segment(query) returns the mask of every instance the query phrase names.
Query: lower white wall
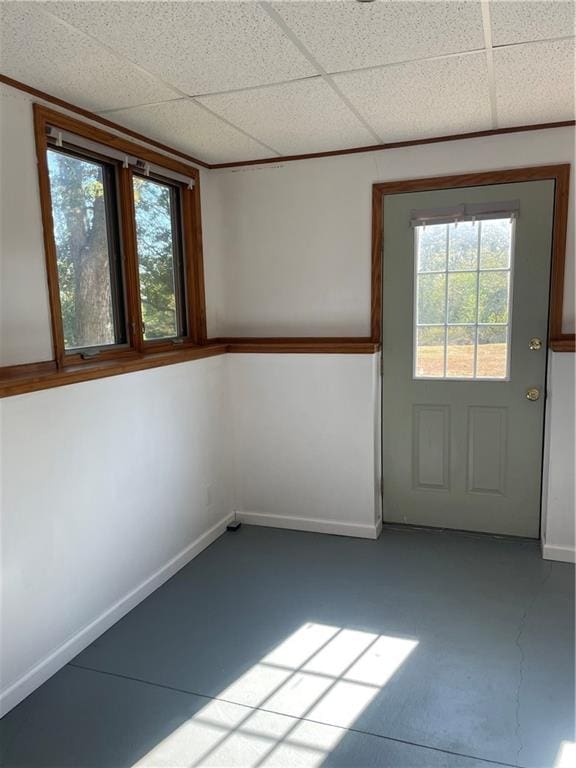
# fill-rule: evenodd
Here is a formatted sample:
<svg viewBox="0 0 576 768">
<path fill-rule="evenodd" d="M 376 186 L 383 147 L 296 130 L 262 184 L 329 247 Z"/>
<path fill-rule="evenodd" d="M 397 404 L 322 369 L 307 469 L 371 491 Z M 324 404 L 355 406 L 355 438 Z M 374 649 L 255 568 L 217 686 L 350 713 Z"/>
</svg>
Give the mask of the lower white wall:
<svg viewBox="0 0 576 768">
<path fill-rule="evenodd" d="M 380 528 L 379 477 L 379 433 L 375 425 L 375 416 L 378 412 L 378 355 L 250 354 L 231 354 L 229 358 L 229 388 L 232 411 L 233 501 L 239 519 L 251 523 L 375 538 Z"/>
<path fill-rule="evenodd" d="M 226 355 L 13 397 L 0 401 L 1 435 L 1 657 L 0 678 L 4 711 L 12 707 L 222 532 L 232 509 L 228 483 Z"/>
<path fill-rule="evenodd" d="M 233 509 L 240 519 L 250 523 L 375 538 L 380 531 L 378 355 L 283 355 L 233 354 L 0 400 L 1 532 L 1 707 L 6 712 L 224 531 Z M 574 354 L 551 355 L 545 482 L 544 557 L 574 560 Z"/>
<path fill-rule="evenodd" d="M 576 359 L 573 353 L 550 353 L 544 471 L 542 535 L 543 556 L 548 559 L 576 562 L 575 529 L 576 509 L 575 468 L 576 464 L 575 445 L 575 423 Z"/>
<path fill-rule="evenodd" d="M 381 517 L 379 485 L 380 475 L 380 412 L 378 392 L 378 355 L 246 355 L 229 355 L 228 377 L 232 418 L 233 505 L 239 519 L 248 523 L 358 536 L 374 537 L 380 529 Z M 575 562 L 575 355 L 566 353 L 550 353 L 543 488 L 542 541 L 544 558 Z"/>
</svg>

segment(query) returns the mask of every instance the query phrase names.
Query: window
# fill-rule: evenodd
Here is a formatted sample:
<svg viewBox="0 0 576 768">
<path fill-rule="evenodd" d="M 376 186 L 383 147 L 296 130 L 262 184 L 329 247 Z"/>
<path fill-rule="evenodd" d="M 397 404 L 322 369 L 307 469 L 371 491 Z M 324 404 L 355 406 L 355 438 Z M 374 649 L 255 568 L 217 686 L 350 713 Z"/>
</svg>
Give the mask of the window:
<svg viewBox="0 0 576 768">
<path fill-rule="evenodd" d="M 65 351 L 126 343 L 126 332 L 118 240 L 118 224 L 114 184 L 113 168 L 101 162 L 53 149 L 47 151 L 62 322 Z"/>
<path fill-rule="evenodd" d="M 140 299 L 143 324 L 143 335 L 145 340 L 162 339 L 186 336 L 185 309 L 181 246 L 179 195 L 179 190 L 170 184 L 134 175 L 133 180 L 136 235 L 140 289 Z"/>
<path fill-rule="evenodd" d="M 112 359 L 200 344 L 205 340 L 198 179 L 198 170 L 50 110 L 35 105 L 36 132 L 55 352 L 58 366 L 95 359 Z"/>
<path fill-rule="evenodd" d="M 507 380 L 509 373 L 509 359 L 513 218 L 501 218 L 415 226 L 415 311 L 414 378 Z"/>
</svg>

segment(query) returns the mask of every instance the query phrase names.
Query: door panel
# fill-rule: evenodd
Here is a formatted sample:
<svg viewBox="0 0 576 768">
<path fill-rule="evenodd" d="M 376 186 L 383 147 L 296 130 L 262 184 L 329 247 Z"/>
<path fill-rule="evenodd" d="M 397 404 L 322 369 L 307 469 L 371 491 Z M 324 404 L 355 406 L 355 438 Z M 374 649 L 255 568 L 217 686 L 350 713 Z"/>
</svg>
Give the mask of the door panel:
<svg viewBox="0 0 576 768">
<path fill-rule="evenodd" d="M 449 490 L 450 462 L 450 407 L 440 405 L 415 405 L 413 409 L 413 437 L 412 446 L 413 488 L 432 488 Z"/>
<path fill-rule="evenodd" d="M 553 215 L 554 182 L 548 180 L 386 196 L 384 201 L 383 320 L 383 484 L 384 521 L 535 537 L 539 536 L 541 475 L 549 280 Z M 476 222 L 417 232 L 410 222 L 413 211 L 465 205 L 491 204 L 514 200 L 520 207 L 513 229 L 512 260 L 508 278 L 505 253 L 496 231 L 507 223 Z M 537 388 L 542 395 L 535 401 L 527 399 L 527 390 Z M 505 325 L 508 290 L 510 294 L 510 327 Z M 541 349 L 530 349 L 532 338 L 543 339 Z M 509 353 L 508 377 L 503 379 Z"/>
<path fill-rule="evenodd" d="M 467 488 L 469 492 L 492 493 L 504 495 L 506 491 L 507 449 L 507 407 L 469 406 L 468 411 L 468 461 Z"/>
</svg>

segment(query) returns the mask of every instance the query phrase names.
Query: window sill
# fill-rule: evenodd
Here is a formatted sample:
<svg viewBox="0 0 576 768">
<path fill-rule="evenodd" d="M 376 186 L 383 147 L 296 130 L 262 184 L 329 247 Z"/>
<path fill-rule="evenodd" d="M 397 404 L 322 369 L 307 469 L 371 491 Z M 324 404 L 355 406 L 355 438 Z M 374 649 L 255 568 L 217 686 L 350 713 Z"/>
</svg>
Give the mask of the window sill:
<svg viewBox="0 0 576 768">
<path fill-rule="evenodd" d="M 0 370 L 0 397 L 7 397 L 92 380 L 184 362 L 227 353 L 227 344 L 209 344 L 189 348 L 136 355 L 129 358 L 91 362 L 85 362 L 58 370 L 54 361 L 9 367 Z"/>
</svg>

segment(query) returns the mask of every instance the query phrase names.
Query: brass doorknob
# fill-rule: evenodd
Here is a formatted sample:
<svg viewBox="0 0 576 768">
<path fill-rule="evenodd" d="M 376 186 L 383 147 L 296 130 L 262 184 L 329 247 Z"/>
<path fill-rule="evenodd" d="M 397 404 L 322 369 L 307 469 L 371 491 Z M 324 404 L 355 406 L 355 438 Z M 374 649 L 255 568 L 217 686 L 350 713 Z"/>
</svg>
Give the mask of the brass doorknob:
<svg viewBox="0 0 576 768">
<path fill-rule="evenodd" d="M 535 401 L 539 399 L 540 397 L 540 389 L 538 388 L 529 388 L 526 393 L 526 398 L 531 401 Z"/>
<path fill-rule="evenodd" d="M 529 344 L 529 349 L 532 350 L 540 350 L 542 347 L 542 341 L 539 337 L 534 337 L 530 339 Z"/>
</svg>

